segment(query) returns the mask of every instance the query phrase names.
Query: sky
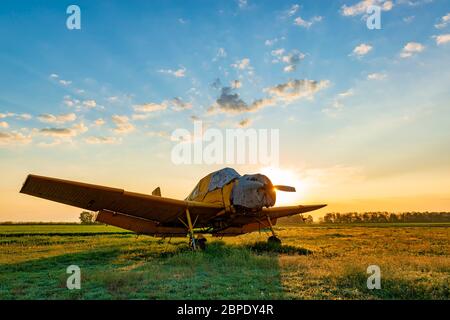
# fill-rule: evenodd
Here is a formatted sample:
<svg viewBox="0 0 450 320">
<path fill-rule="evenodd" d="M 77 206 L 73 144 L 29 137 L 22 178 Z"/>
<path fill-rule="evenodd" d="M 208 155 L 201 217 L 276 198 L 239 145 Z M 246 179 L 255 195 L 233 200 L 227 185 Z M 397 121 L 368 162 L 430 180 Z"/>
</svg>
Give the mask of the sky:
<svg viewBox="0 0 450 320">
<path fill-rule="evenodd" d="M 450 2 L 442 0 L 243 1 L 107 1 L 2 1 L 0 15 L 0 221 L 76 221 L 82 210 L 17 193 L 29 173 L 116 187 L 147 194 L 160 185 L 163 196 L 184 199 L 202 176 L 230 165 L 242 174 L 263 172 L 274 182 L 295 185 L 298 193 L 280 194 L 278 204 L 329 204 L 317 214 L 336 211 L 450 211 Z M 193 132 L 194 121 L 202 121 L 205 128 L 230 129 L 279 129 L 279 162 L 275 167 L 262 164 L 174 164 L 170 152 L 178 142 L 170 137 L 177 127 Z M 67 29 L 67 7 L 74 3 L 81 9 L 81 29 Z M 377 4 L 381 9 L 381 29 L 368 29 L 366 8 Z"/>
</svg>

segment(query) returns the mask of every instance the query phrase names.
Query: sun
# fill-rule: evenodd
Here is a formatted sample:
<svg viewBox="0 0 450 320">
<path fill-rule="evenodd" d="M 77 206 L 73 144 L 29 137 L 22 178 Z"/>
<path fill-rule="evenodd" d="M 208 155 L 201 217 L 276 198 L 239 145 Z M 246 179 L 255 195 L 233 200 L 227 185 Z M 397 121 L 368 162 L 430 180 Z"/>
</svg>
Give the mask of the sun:
<svg viewBox="0 0 450 320">
<path fill-rule="evenodd" d="M 284 169 L 277 167 L 265 167 L 260 169 L 260 172 L 265 175 L 271 180 L 274 185 L 283 185 L 292 186 L 296 188 L 296 192 L 287 192 L 277 191 L 277 198 L 276 205 L 291 205 L 298 204 L 304 197 L 306 189 L 306 185 L 298 176 L 295 172 L 290 170 Z"/>
</svg>

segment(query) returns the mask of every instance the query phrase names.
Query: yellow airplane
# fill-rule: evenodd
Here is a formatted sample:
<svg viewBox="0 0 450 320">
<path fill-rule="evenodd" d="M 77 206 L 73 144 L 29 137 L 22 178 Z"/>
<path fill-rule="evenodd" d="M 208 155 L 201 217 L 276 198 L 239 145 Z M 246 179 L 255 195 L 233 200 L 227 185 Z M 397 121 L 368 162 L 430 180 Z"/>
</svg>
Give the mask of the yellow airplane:
<svg viewBox="0 0 450 320">
<path fill-rule="evenodd" d="M 322 208 L 327 205 L 303 205 L 274 207 L 276 200 L 276 191 L 296 192 L 294 187 L 273 184 L 267 176 L 260 174 L 241 175 L 231 168 L 225 168 L 209 174 L 200 180 L 194 189 L 185 200 L 180 200 L 162 197 L 159 186 L 150 195 L 131 192 L 120 189 L 29 174 L 20 191 L 22 193 L 97 212 L 95 221 L 115 226 L 141 234 L 163 237 L 184 237 L 188 235 L 191 248 L 205 248 L 206 239 L 201 235 L 208 233 L 219 237 L 240 235 L 269 227 L 273 235 L 268 238 L 269 243 L 281 244 L 273 229 L 278 218 L 300 214 Z"/>
</svg>

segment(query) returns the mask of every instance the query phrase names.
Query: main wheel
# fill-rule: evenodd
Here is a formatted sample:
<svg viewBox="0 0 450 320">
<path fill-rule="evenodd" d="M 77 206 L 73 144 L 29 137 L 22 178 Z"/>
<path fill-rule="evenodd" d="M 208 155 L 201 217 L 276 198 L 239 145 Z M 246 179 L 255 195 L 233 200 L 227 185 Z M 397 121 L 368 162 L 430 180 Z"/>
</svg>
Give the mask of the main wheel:
<svg viewBox="0 0 450 320">
<path fill-rule="evenodd" d="M 205 250 L 206 249 L 206 245 L 207 239 L 205 238 L 201 235 L 199 235 L 196 240 L 196 244 L 201 250 Z"/>
<path fill-rule="evenodd" d="M 275 245 L 280 246 L 281 244 L 281 240 L 278 238 L 274 236 L 270 236 L 268 239 L 268 244 L 271 245 Z"/>
</svg>

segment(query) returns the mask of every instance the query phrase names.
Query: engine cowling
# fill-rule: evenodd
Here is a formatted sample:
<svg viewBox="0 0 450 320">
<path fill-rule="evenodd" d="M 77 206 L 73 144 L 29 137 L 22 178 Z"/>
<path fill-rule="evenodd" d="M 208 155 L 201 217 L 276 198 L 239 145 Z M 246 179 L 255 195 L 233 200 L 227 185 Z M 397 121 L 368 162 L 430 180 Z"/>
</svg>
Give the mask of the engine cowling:
<svg viewBox="0 0 450 320">
<path fill-rule="evenodd" d="M 250 175 L 244 175 L 240 177 L 235 181 L 231 195 L 231 202 L 234 206 L 238 206 L 250 209 L 256 209 L 258 210 L 264 207 L 270 207 L 275 205 L 276 199 L 276 193 L 273 184 L 267 176 L 260 174 L 252 174 Z"/>
</svg>

